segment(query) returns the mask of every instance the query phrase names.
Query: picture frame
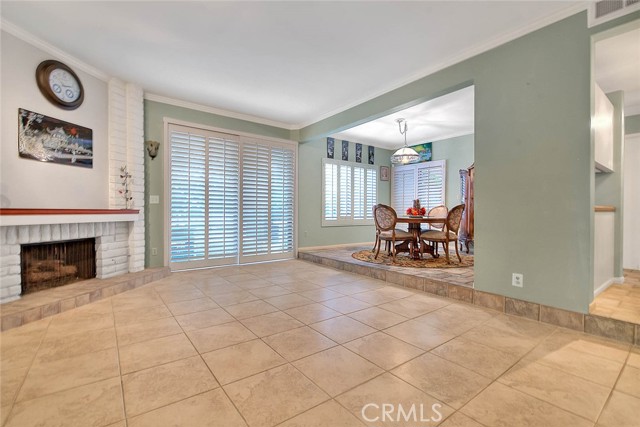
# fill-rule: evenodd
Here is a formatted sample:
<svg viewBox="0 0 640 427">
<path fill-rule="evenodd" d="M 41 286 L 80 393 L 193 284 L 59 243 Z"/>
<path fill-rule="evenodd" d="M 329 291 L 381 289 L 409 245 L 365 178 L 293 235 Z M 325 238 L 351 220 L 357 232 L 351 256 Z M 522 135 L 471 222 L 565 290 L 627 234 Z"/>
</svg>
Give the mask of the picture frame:
<svg viewBox="0 0 640 427">
<path fill-rule="evenodd" d="M 334 159 L 335 142 L 334 138 L 328 137 L 327 138 L 327 150 L 326 148 L 327 154 L 327 158 L 332 159 Z"/>
<path fill-rule="evenodd" d="M 362 163 L 362 144 L 360 143 L 356 143 L 355 146 L 355 154 L 356 162 L 358 163 Z"/>
<path fill-rule="evenodd" d="M 380 166 L 380 181 L 389 181 L 390 177 L 390 168 L 387 166 Z"/>
<path fill-rule="evenodd" d="M 419 155 L 419 159 L 415 163 L 430 161 L 432 161 L 432 143 L 430 142 L 411 146 Z"/>
<path fill-rule="evenodd" d="M 368 164 L 373 165 L 375 160 L 375 150 L 374 146 L 368 146 Z"/>
<path fill-rule="evenodd" d="M 342 140 L 342 160 L 344 161 L 348 161 L 349 153 L 349 142 L 345 140 Z"/>
<path fill-rule="evenodd" d="M 93 168 L 93 150 L 92 129 L 81 126 L 21 108 L 18 110 L 18 149 L 19 157 L 40 161 L 87 168 Z"/>
</svg>

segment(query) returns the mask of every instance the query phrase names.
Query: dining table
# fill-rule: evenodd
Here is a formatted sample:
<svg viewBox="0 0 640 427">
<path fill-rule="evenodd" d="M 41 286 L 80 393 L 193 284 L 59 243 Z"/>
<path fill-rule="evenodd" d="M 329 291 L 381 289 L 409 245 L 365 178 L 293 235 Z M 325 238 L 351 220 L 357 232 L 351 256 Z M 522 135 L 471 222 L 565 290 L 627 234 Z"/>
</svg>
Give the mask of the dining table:
<svg viewBox="0 0 640 427">
<path fill-rule="evenodd" d="M 396 246 L 396 251 L 405 252 L 409 252 L 413 259 L 421 259 L 420 242 L 420 236 L 423 231 L 421 227 L 422 224 L 445 224 L 447 218 L 445 217 L 411 216 L 397 216 L 397 223 L 404 223 L 408 224 L 408 230 L 413 236 L 413 241 L 411 246 L 408 242 L 404 242 Z M 437 253 L 434 245 L 426 244 L 424 248 L 424 252 L 428 253 L 435 258 L 440 257 Z"/>
</svg>

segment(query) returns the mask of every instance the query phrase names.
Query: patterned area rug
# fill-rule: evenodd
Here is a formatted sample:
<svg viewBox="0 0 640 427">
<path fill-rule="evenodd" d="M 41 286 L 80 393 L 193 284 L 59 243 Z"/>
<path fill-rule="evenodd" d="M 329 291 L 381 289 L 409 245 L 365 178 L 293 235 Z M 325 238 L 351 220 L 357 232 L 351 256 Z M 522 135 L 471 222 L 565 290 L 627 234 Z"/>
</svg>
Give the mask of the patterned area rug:
<svg viewBox="0 0 640 427">
<path fill-rule="evenodd" d="M 396 261 L 392 263 L 392 257 L 381 250 L 377 259 L 374 258 L 375 253 L 370 250 L 362 250 L 352 254 L 352 258 L 362 261 L 383 265 L 408 267 L 419 268 L 458 268 L 471 267 L 475 264 L 473 255 L 460 254 L 462 259 L 461 264 L 454 253 L 450 255 L 450 264 L 447 264 L 444 254 L 440 254 L 440 258 L 433 258 L 430 254 L 425 254 L 423 259 L 415 260 L 409 257 L 409 253 L 398 253 L 396 256 Z"/>
</svg>

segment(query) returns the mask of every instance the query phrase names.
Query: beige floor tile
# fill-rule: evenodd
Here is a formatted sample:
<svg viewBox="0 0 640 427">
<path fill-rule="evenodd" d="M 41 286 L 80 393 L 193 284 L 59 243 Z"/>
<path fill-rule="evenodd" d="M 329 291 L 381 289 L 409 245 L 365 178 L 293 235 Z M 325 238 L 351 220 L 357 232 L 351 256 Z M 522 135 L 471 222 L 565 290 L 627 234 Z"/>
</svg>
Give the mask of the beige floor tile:
<svg viewBox="0 0 640 427">
<path fill-rule="evenodd" d="M 398 314 L 376 307 L 372 307 L 349 314 L 349 317 L 353 318 L 361 322 L 377 329 L 384 329 L 406 321 L 407 318 Z"/>
<path fill-rule="evenodd" d="M 119 347 L 120 362 L 122 374 L 125 374 L 196 355 L 197 353 L 188 338 L 183 333 L 181 334 L 159 338 L 138 343 L 127 346 L 123 346 Z"/>
<path fill-rule="evenodd" d="M 274 297 L 289 294 L 292 292 L 287 289 L 280 286 L 274 285 L 276 286 L 269 286 L 251 290 L 252 291 L 249 292 L 262 299 Z"/>
<path fill-rule="evenodd" d="M 340 343 L 344 343 L 371 333 L 376 332 L 376 330 L 372 328 L 346 316 L 332 318 L 318 323 L 316 323 L 309 325 L 311 327 L 334 341 Z"/>
<path fill-rule="evenodd" d="M 368 291 L 351 294 L 353 298 L 354 298 L 367 303 L 371 305 L 377 305 L 387 303 L 393 301 L 398 298 L 387 293 L 384 293 L 374 289 Z"/>
<path fill-rule="evenodd" d="M 42 427 L 57 426 L 78 426 L 87 427 L 94 426 L 98 427 L 114 423 L 124 418 L 124 413 L 120 378 L 112 378 L 106 380 L 21 402 L 15 405 L 6 423 L 6 427 L 38 426 Z"/>
<path fill-rule="evenodd" d="M 519 357 L 512 354 L 500 351 L 484 345 L 458 337 L 432 350 L 431 353 L 469 369 L 484 376 L 494 379 L 501 375 L 505 372 L 519 360 Z"/>
<path fill-rule="evenodd" d="M 118 357 L 116 348 L 107 349 L 48 362 L 37 362 L 31 367 L 18 396 L 17 401 L 26 400 L 110 378 L 119 376 Z"/>
<path fill-rule="evenodd" d="M 235 291 L 218 295 L 211 295 L 211 297 L 216 303 L 222 307 L 225 307 L 244 303 L 259 300 L 259 298 L 252 294 L 248 292 L 243 290 L 238 290 L 240 291 Z"/>
<path fill-rule="evenodd" d="M 596 356 L 568 348 L 562 348 L 550 351 L 543 348 L 537 348 L 526 356 L 523 360 L 528 361 L 536 361 L 550 367 L 558 369 L 568 373 L 599 384 L 612 389 L 624 364 L 620 362 Z"/>
<path fill-rule="evenodd" d="M 208 297 L 206 298 L 202 298 L 191 300 L 168 303 L 167 306 L 174 316 L 186 314 L 218 308 L 219 306 Z"/>
<path fill-rule="evenodd" d="M 512 354 L 516 356 L 522 356 L 535 347 L 540 341 L 540 339 L 514 332 L 495 328 L 485 324 L 472 329 L 461 335 L 462 338 L 480 343 L 498 350 Z"/>
<path fill-rule="evenodd" d="M 118 345 L 124 346 L 156 338 L 177 334 L 183 332 L 179 325 L 173 317 L 169 317 L 118 327 L 116 329 L 118 340 Z"/>
<path fill-rule="evenodd" d="M 313 301 L 297 294 L 288 294 L 265 299 L 265 303 L 266 302 L 280 309 L 281 310 L 285 310 L 297 307 L 305 306 L 313 303 Z"/>
<path fill-rule="evenodd" d="M 426 393 L 431 395 L 458 409 L 491 383 L 491 379 L 480 375 L 472 371 L 431 354 L 425 354 L 393 370 L 393 374 L 408 382 Z"/>
<path fill-rule="evenodd" d="M 509 427 L 513 426 L 524 427 L 536 427 L 540 426 L 551 427 L 588 427 L 594 424 L 586 420 L 538 399 L 498 383 L 494 383 L 461 409 L 461 412 L 486 426 L 499 426 Z"/>
<path fill-rule="evenodd" d="M 158 291 L 159 295 L 165 304 L 198 299 L 207 297 L 206 295 L 196 288 L 192 286 L 192 289 L 183 289 L 168 291 Z"/>
<path fill-rule="evenodd" d="M 457 412 L 445 420 L 446 421 L 440 425 L 443 427 L 483 427 L 482 425 L 470 418 L 460 412 Z"/>
<path fill-rule="evenodd" d="M 299 370 L 318 385 L 331 396 L 335 396 L 354 387 L 384 372 L 380 368 L 363 358 L 341 346 L 337 346 L 323 351 L 299 360 L 293 363 Z"/>
<path fill-rule="evenodd" d="M 349 349 L 384 369 L 389 370 L 418 356 L 425 351 L 413 346 L 382 332 L 377 332 L 352 341 L 344 345 Z"/>
<path fill-rule="evenodd" d="M 27 366 L 22 368 L 17 368 L 3 369 L 0 373 L 0 407 L 10 409 L 27 375 L 29 369 Z"/>
<path fill-rule="evenodd" d="M 620 362 L 624 362 L 629 354 L 630 345 L 615 341 L 569 330 L 561 328 L 559 328 L 540 343 L 536 350 L 543 349 L 547 351 L 555 351 L 563 349 L 570 349 Z"/>
<path fill-rule="evenodd" d="M 341 313 L 346 314 L 365 309 L 371 307 L 371 305 L 362 301 L 356 299 L 348 296 L 344 296 L 344 297 L 323 301 L 322 304 L 328 307 Z"/>
<path fill-rule="evenodd" d="M 498 380 L 501 383 L 523 392 L 580 416 L 587 418 L 595 422 L 609 395 L 610 389 L 538 363 L 520 362 Z"/>
<path fill-rule="evenodd" d="M 74 313 L 74 312 L 81 309 L 74 309 L 56 316 L 52 320 L 47 331 L 47 337 L 61 337 L 83 332 L 95 331 L 114 327 L 114 318 L 113 313 L 88 312 Z M 73 315 L 65 316 L 68 313 L 73 313 Z"/>
<path fill-rule="evenodd" d="M 216 389 L 211 391 L 198 395 L 146 413 L 128 420 L 128 427 L 175 427 L 179 426 L 190 427 L 246 427 L 246 424 L 222 389 Z"/>
<path fill-rule="evenodd" d="M 628 365 L 624 367 L 624 368 L 616 384 L 615 389 L 618 391 L 627 393 L 636 397 L 640 399 L 640 369 Z"/>
<path fill-rule="evenodd" d="M 416 427 L 424 427 L 437 425 L 454 411 L 451 407 L 412 386 L 389 373 L 384 374 L 337 397 L 336 400 L 368 426 L 398 427 L 405 423 L 398 421 L 400 405 L 406 413 L 410 411 L 413 406 L 416 410 L 416 416 L 410 416 L 406 423 L 407 426 Z M 382 414 L 383 405 L 391 405 L 389 416 Z M 424 417 L 427 421 L 422 423 L 420 413 L 421 409 Z M 406 418 L 400 418 L 402 422 Z"/>
<path fill-rule="evenodd" d="M 226 280 L 231 283 L 232 283 L 258 281 L 260 280 L 254 275 L 247 273 L 240 272 L 235 274 L 224 276 L 225 280 Z"/>
<path fill-rule="evenodd" d="M 301 413 L 329 399 L 325 393 L 291 365 L 284 365 L 225 386 L 224 388 L 230 398 L 251 427 L 268 427 L 273 426 Z"/>
<path fill-rule="evenodd" d="M 127 417 L 131 417 L 175 402 L 218 387 L 218 384 L 200 356 L 192 357 L 157 366 L 126 375 L 122 377 L 125 405 Z"/>
<path fill-rule="evenodd" d="M 442 344 L 454 338 L 454 335 L 447 333 L 442 330 L 430 327 L 424 324 L 414 320 L 411 320 L 384 330 L 384 332 L 401 340 L 425 350 L 429 350 Z"/>
<path fill-rule="evenodd" d="M 490 320 L 494 315 L 485 311 L 466 305 L 455 303 L 416 318 L 415 320 L 419 321 L 428 325 L 445 331 L 452 334 L 457 335 L 461 334 Z"/>
<path fill-rule="evenodd" d="M 247 342 L 235 345 L 218 350 L 203 354 L 203 358 L 213 373 L 221 384 L 227 384 L 253 375 L 281 365 L 287 361 L 261 340 L 253 340 Z"/>
<path fill-rule="evenodd" d="M 632 347 L 627 362 L 628 365 L 636 368 L 640 368 L 640 347 Z"/>
<path fill-rule="evenodd" d="M 248 291 L 254 290 L 266 287 L 273 286 L 273 283 L 263 279 L 255 278 L 251 280 L 237 282 L 233 282 L 236 286 Z"/>
<path fill-rule="evenodd" d="M 320 405 L 289 420 L 279 425 L 279 427 L 361 427 L 365 425 L 343 407 L 332 400 Z"/>
<path fill-rule="evenodd" d="M 598 421 L 598 426 L 607 427 L 637 427 L 639 419 L 638 416 L 638 408 L 640 408 L 640 399 L 626 394 L 615 391 L 614 390 L 602 413 Z"/>
<path fill-rule="evenodd" d="M 156 291 L 152 289 L 130 291 L 117 295 L 112 299 L 113 312 L 145 308 L 164 305 L 164 301 L 160 297 Z"/>
<path fill-rule="evenodd" d="M 409 297 L 403 299 L 395 300 L 391 302 L 380 305 L 379 307 L 386 310 L 391 311 L 409 318 L 414 318 L 428 313 L 443 307 L 451 303 L 444 300 L 435 298 L 426 299 L 426 297 L 418 298 Z"/>
<path fill-rule="evenodd" d="M 0 407 L 0 425 L 4 426 L 10 414 L 12 408 L 12 404 L 9 404 L 5 405 L 3 403 Z"/>
<path fill-rule="evenodd" d="M 320 286 L 303 280 L 293 278 L 289 278 L 292 282 L 281 284 L 279 285 L 293 292 L 303 292 L 322 288 Z"/>
<path fill-rule="evenodd" d="M 501 314 L 490 319 L 485 325 L 491 327 L 511 333 L 524 335 L 540 340 L 548 336 L 557 329 L 555 326 L 548 325 L 537 321 Z"/>
<path fill-rule="evenodd" d="M 332 347 L 337 345 L 336 343 L 323 335 L 308 327 L 303 327 L 269 336 L 263 339 L 267 344 L 289 361 L 293 361 Z"/>
<path fill-rule="evenodd" d="M 62 358 L 85 354 L 109 348 L 116 347 L 116 332 L 114 328 L 108 328 L 95 331 L 83 332 L 62 337 L 45 338 L 37 352 L 36 361 L 42 362 L 46 362 L 58 360 Z"/>
<path fill-rule="evenodd" d="M 206 328 L 186 332 L 190 339 L 201 354 L 240 343 L 255 339 L 256 337 L 252 332 L 239 322 L 235 321 Z"/>
<path fill-rule="evenodd" d="M 300 292 L 300 295 L 305 297 L 313 301 L 318 302 L 326 301 L 332 299 L 344 297 L 344 294 L 339 293 L 326 288 L 321 288 L 317 289 L 309 290 L 304 292 Z"/>
<path fill-rule="evenodd" d="M 352 295 L 363 292 L 372 291 L 380 288 L 383 286 L 378 286 L 372 285 L 365 283 L 354 282 L 350 283 L 346 283 L 328 286 L 327 289 L 338 292 L 345 295 Z"/>
<path fill-rule="evenodd" d="M 279 311 L 277 312 L 271 313 L 242 320 L 242 323 L 255 334 L 259 337 L 264 337 L 289 330 L 304 326 L 304 324 L 285 313 Z"/>
<path fill-rule="evenodd" d="M 167 317 L 171 317 L 171 313 L 166 306 L 163 304 L 157 306 L 131 309 L 120 311 L 114 311 L 115 322 L 116 326 L 125 326 L 131 324 L 153 320 Z"/>
<path fill-rule="evenodd" d="M 316 303 L 286 310 L 285 312 L 300 321 L 306 324 L 314 323 L 340 316 L 342 314 L 321 304 Z"/>
<path fill-rule="evenodd" d="M 197 312 L 174 317 L 184 331 L 190 331 L 235 321 L 235 319 L 222 308 L 217 308 L 209 310 Z"/>
<path fill-rule="evenodd" d="M 225 307 L 226 311 L 237 319 L 240 320 L 260 315 L 278 311 L 277 308 L 263 301 L 253 301 L 240 304 Z"/>
</svg>

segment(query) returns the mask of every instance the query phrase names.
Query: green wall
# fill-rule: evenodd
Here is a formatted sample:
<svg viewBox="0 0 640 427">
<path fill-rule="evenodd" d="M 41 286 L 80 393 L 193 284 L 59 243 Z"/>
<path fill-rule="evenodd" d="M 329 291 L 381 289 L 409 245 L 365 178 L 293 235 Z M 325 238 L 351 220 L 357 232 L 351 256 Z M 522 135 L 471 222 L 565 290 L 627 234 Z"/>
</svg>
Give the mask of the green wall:
<svg viewBox="0 0 640 427">
<path fill-rule="evenodd" d="M 375 237 L 375 226 L 332 226 L 322 227 L 321 220 L 321 165 L 322 159 L 326 157 L 326 137 L 299 144 L 298 195 L 298 220 L 299 248 L 307 247 L 333 245 L 348 243 L 374 242 Z M 390 204 L 390 181 L 378 181 L 378 203 Z M 374 160 L 379 172 L 379 166 L 390 166 L 390 158 L 392 151 L 381 149 L 376 147 Z M 349 142 L 349 158 L 355 162 L 355 143 Z M 341 140 L 336 140 L 335 152 L 339 157 L 341 150 Z M 363 160 L 366 162 L 367 146 L 363 144 Z"/>
<path fill-rule="evenodd" d="M 607 96 L 613 105 L 614 109 L 613 128 L 613 172 L 609 173 L 599 173 L 595 174 L 595 205 L 610 205 L 616 208 L 615 216 L 614 255 L 614 277 L 623 277 L 622 255 L 623 247 L 623 181 L 624 173 L 623 169 L 624 125 L 625 119 L 623 115 L 624 107 L 624 94 L 621 90 L 616 92 L 608 93 Z"/>
<path fill-rule="evenodd" d="M 460 169 L 467 169 L 474 161 L 474 135 L 465 135 L 458 137 L 432 142 L 432 158 L 434 161 L 439 160 L 446 160 L 446 204 L 449 209 L 461 203 L 460 195 L 461 191 L 460 184 Z"/>
<path fill-rule="evenodd" d="M 634 115 L 632 116 L 626 116 L 625 119 L 625 134 L 631 134 L 640 133 L 640 115 Z"/>
<path fill-rule="evenodd" d="M 147 198 L 145 205 L 145 242 L 146 246 L 145 263 L 147 267 L 158 267 L 163 265 L 164 243 L 164 158 L 166 146 L 164 139 L 164 121 L 165 117 L 193 123 L 265 136 L 286 139 L 291 139 L 290 130 L 255 123 L 157 102 L 146 100 L 144 105 L 145 115 L 145 140 L 155 140 L 161 143 L 158 156 L 152 160 L 145 154 L 145 194 Z M 149 195 L 160 195 L 160 204 L 148 204 Z M 157 255 L 152 255 L 152 248 L 157 248 Z"/>
<path fill-rule="evenodd" d="M 300 130 L 300 139 L 306 141 L 441 95 L 471 84 L 475 84 L 475 258 L 475 289 L 586 313 L 592 295 L 592 185 L 593 163 L 590 139 L 590 39 L 586 11 L 575 15 L 440 71 Z M 511 287 L 511 275 L 515 272 L 524 274 L 524 288 Z"/>
</svg>

